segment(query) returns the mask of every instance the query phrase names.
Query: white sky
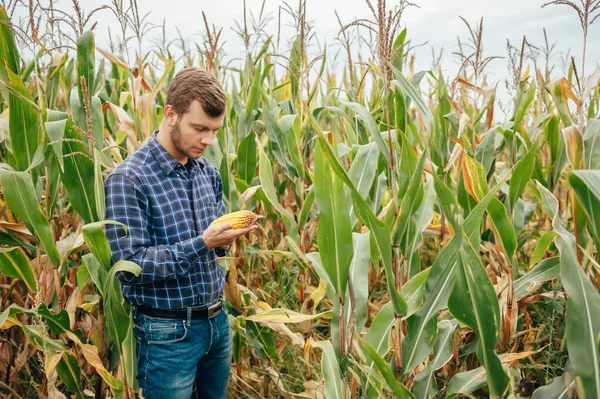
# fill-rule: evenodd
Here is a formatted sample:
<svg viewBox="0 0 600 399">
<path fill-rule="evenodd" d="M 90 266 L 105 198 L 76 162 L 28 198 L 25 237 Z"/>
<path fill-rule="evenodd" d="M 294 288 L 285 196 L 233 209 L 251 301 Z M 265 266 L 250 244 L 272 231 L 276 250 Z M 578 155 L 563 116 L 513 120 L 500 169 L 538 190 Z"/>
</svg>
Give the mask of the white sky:
<svg viewBox="0 0 600 399">
<path fill-rule="evenodd" d="M 542 28 L 546 28 L 550 45 L 556 43 L 555 56 L 552 61 L 556 66 L 554 75 L 562 76 L 560 58 L 570 49 L 579 67 L 581 62 L 582 42 L 582 32 L 576 12 L 567 6 L 550 6 L 542 9 L 543 0 L 413 0 L 420 8 L 410 7 L 404 13 L 402 25 L 408 28 L 408 36 L 413 45 L 427 43 L 416 50 L 416 70 L 431 68 L 432 62 L 432 46 L 438 54 L 443 47 L 442 66 L 446 74 L 454 74 L 458 68 L 459 58 L 451 53 L 458 50 L 457 35 L 465 42 L 470 37 L 467 28 L 459 16 L 464 17 L 474 29 L 480 18 L 484 18 L 483 42 L 484 46 L 484 56 L 507 56 L 506 40 L 519 47 L 524 34 L 533 45 L 541 46 L 543 42 Z M 244 50 L 242 41 L 234 31 L 236 21 L 241 24 L 243 20 L 242 0 L 197 1 L 181 0 L 137 0 L 141 15 L 149 12 L 148 21 L 157 24 L 166 21 L 167 38 L 173 39 L 177 37 L 176 27 L 183 37 L 192 41 L 201 42 L 205 31 L 201 12 L 205 12 L 210 23 L 223 28 L 224 47 L 227 60 L 243 56 Z M 333 11 L 337 11 L 343 23 L 348 23 L 357 18 L 372 18 L 365 0 L 307 0 L 307 19 L 313 23 L 319 45 L 314 40 L 310 51 L 313 56 L 321 52 L 323 45 L 327 43 L 329 63 L 333 62 L 334 54 L 342 49 L 335 40 L 339 31 L 339 25 Z M 92 18 L 99 23 L 95 30 L 97 47 L 107 48 L 109 26 L 118 35 L 118 24 L 113 14 L 107 10 L 101 10 Z M 586 75 L 592 73 L 596 64 L 600 62 L 600 19 L 589 29 L 587 53 Z M 503 80 L 507 75 L 507 58 L 492 61 L 488 69 L 488 83 L 501 82 L 498 86 L 500 93 L 504 88 Z M 265 13 L 271 13 L 273 18 L 266 31 L 276 37 L 278 9 L 285 3 L 280 0 L 265 0 Z M 281 53 L 289 53 L 290 39 L 295 32 L 292 28 L 286 27 L 282 30 Z M 102 4 L 108 4 L 110 0 L 80 0 L 82 7 L 87 11 Z M 263 0 L 247 0 L 247 10 L 258 17 Z M 149 48 L 161 31 L 157 29 L 144 36 L 144 47 Z M 57 0 L 64 11 L 70 11 L 71 4 L 70 0 Z M 282 25 L 289 25 L 292 19 L 286 12 L 282 12 Z M 336 64 L 340 65 L 346 60 L 343 53 L 338 56 Z M 297 9 L 297 0 L 289 0 L 288 4 Z M 360 52 L 367 55 L 370 50 L 363 45 Z M 389 7 L 393 7 L 397 1 L 388 1 Z M 361 34 L 367 35 L 365 28 Z"/>
</svg>

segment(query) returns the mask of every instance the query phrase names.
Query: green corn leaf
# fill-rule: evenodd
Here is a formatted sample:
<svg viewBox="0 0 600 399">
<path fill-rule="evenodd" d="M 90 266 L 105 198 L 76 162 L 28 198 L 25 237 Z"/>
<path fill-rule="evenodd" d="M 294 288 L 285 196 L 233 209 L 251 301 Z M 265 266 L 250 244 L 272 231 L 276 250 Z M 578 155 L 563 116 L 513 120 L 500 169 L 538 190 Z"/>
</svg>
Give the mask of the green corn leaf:
<svg viewBox="0 0 600 399">
<path fill-rule="evenodd" d="M 343 183 L 337 175 L 333 174 L 325 158 L 319 142 L 316 149 L 315 163 L 315 192 L 319 210 L 318 242 L 323 265 L 330 277 L 338 296 L 344 298 L 353 251 L 351 228 L 348 213 L 347 203 L 345 199 Z"/>
<path fill-rule="evenodd" d="M 81 370 L 76 357 L 65 350 L 56 368 L 56 370 L 60 379 L 65 385 L 66 390 L 70 392 L 76 392 L 83 397 L 84 394 L 81 385 Z"/>
<path fill-rule="evenodd" d="M 537 243 L 533 254 L 531 259 L 530 264 L 531 265 L 538 263 L 543 257 L 557 235 L 557 233 L 553 231 L 550 231 L 543 234 L 539 239 Z"/>
<path fill-rule="evenodd" d="M 6 308 L 0 315 L 0 328 L 3 329 L 9 328 L 13 325 L 20 325 L 20 323 L 15 316 L 22 313 L 30 316 L 34 314 L 34 310 L 21 307 L 13 303 Z"/>
<path fill-rule="evenodd" d="M 590 234 L 593 237 L 597 250 L 600 248 L 600 170 L 577 170 L 570 173 L 568 177 L 570 183 L 577 197 L 587 216 L 587 223 Z"/>
<path fill-rule="evenodd" d="M 350 265 L 348 274 L 352 281 L 355 302 L 354 304 L 356 315 L 356 330 L 361 332 L 367 320 L 368 310 L 368 294 L 369 289 L 368 278 L 368 273 L 370 262 L 370 232 L 364 233 L 352 233 L 353 247 L 353 257 Z M 344 298 L 346 325 L 349 325 L 351 311 L 350 300 L 350 287 L 348 284 Z"/>
<path fill-rule="evenodd" d="M 39 117 L 38 108 L 28 90 L 25 86 L 20 76 L 14 73 L 5 62 L 4 66 L 7 76 L 7 88 L 11 90 L 8 97 L 9 111 L 9 131 L 13 156 L 15 161 L 13 166 L 18 170 L 23 171 L 28 169 L 32 162 L 36 151 L 41 141 L 40 119 Z"/>
<path fill-rule="evenodd" d="M 560 257 L 552 257 L 544 260 L 540 262 L 532 269 L 527 273 L 515 281 L 513 287 L 516 299 L 519 300 L 527 294 L 531 285 L 535 283 L 551 280 L 559 276 L 559 271 Z"/>
<path fill-rule="evenodd" d="M 353 160 L 349 170 L 348 175 L 363 198 L 368 194 L 373 184 L 376 175 L 377 169 L 376 167 L 379 156 L 379 151 L 376 144 L 374 142 L 361 146 Z M 356 217 L 353 210 L 354 205 L 350 204 L 350 211 L 351 225 L 354 225 L 356 221 Z"/>
<path fill-rule="evenodd" d="M 0 272 L 6 276 L 22 280 L 27 286 L 30 292 L 35 293 L 37 292 L 35 275 L 30 263 L 20 247 L 11 247 L 7 248 L 0 248 Z"/>
<path fill-rule="evenodd" d="M 520 99 L 516 113 L 513 119 L 513 123 L 512 130 L 517 130 L 521 123 L 527 113 L 536 93 L 536 87 L 534 82 L 532 81 L 529 85 L 528 89 Z"/>
<path fill-rule="evenodd" d="M 457 271 L 458 253 L 460 246 L 460 240 L 455 236 L 442 249 L 436 258 L 427 277 L 423 298 L 423 304 L 417 312 L 407 319 L 407 335 L 403 341 L 402 362 L 405 374 L 410 372 L 427 357 L 434 345 L 437 334 L 437 312 L 445 308 L 453 288 Z M 456 224 L 454 228 L 456 232 L 463 231 L 473 246 L 479 247 L 481 221 L 486 210 L 503 182 L 501 181 L 489 191 L 470 213 L 462 225 Z M 438 180 L 438 187 L 444 193 L 444 185 Z M 454 208 L 457 202 L 452 201 Z M 447 197 L 443 202 L 450 201 Z M 445 210 L 452 209 L 446 206 Z"/>
<path fill-rule="evenodd" d="M 508 215 L 506 207 L 498 199 L 494 198 L 490 203 L 488 210 L 494 229 L 499 237 L 508 260 L 511 262 L 518 246 L 517 239 L 514 227 Z"/>
<path fill-rule="evenodd" d="M 55 243 L 52 228 L 48 220 L 41 210 L 30 175 L 25 172 L 11 171 L 0 167 L 0 180 L 7 205 L 12 212 L 23 220 L 31 228 L 41 242 L 52 264 L 57 268 L 61 263 L 61 258 Z"/>
<path fill-rule="evenodd" d="M 0 5 L 0 57 L 2 60 L 6 60 L 6 64 L 0 66 L 0 77 L 6 82 L 6 72 L 3 68 L 7 67 L 16 74 L 20 74 L 20 59 L 17 47 L 15 42 L 10 19 L 9 18 L 4 7 Z"/>
<path fill-rule="evenodd" d="M 127 383 L 136 392 L 138 387 L 137 377 L 137 366 L 136 343 L 133 334 L 133 321 L 130 320 L 128 331 L 125 339 L 122 344 L 122 351 L 123 355 L 122 360 Z M 119 380 L 112 382 L 118 389 L 120 381 Z"/>
<path fill-rule="evenodd" d="M 515 166 L 509 184 L 509 197 L 511 210 L 513 208 L 517 200 L 523 192 L 527 183 L 531 178 L 535 165 L 535 161 L 537 149 L 537 145 L 533 145 L 527 153 Z"/>
<path fill-rule="evenodd" d="M 275 188 L 271 163 L 261 146 L 259 148 L 259 176 L 262 188 L 262 189 L 270 203 L 282 216 L 288 235 L 299 245 L 300 241 L 297 224 L 293 217 L 279 202 Z"/>
<path fill-rule="evenodd" d="M 508 386 L 509 380 L 503 369 L 495 349 L 497 343 L 500 324 L 500 311 L 494 288 L 476 253 L 468 243 L 460 249 L 458 260 L 458 274 L 454 288 L 448 300 L 448 309 L 458 320 L 472 328 L 478 338 L 477 354 L 478 358 L 485 368 L 491 398 L 502 397 Z"/>
<path fill-rule="evenodd" d="M 81 79 L 83 77 L 86 83 L 89 104 L 91 105 L 94 86 L 95 51 L 95 41 L 93 32 L 89 31 L 78 37 L 77 44 L 77 83 L 80 103 L 84 104 Z"/>
<path fill-rule="evenodd" d="M 342 378 L 338 361 L 335 354 L 333 346 L 330 341 L 312 341 L 311 339 L 310 344 L 323 350 L 323 354 L 321 360 L 321 367 L 325 383 L 325 395 L 327 399 L 340 399 L 349 397 L 349 390 Z"/>
<path fill-rule="evenodd" d="M 391 81 L 394 87 L 403 93 L 408 98 L 415 103 L 425 122 L 425 126 L 427 127 L 427 131 L 431 134 L 435 131 L 435 124 L 433 115 L 430 109 L 425 102 L 413 83 L 409 82 L 400 71 L 393 66 L 391 66 L 395 80 Z"/>
<path fill-rule="evenodd" d="M 64 156 L 64 172 L 61 172 L 61 179 L 67 190 L 68 197 L 75 209 L 86 223 L 91 223 L 99 220 L 95 186 L 96 186 L 96 175 L 94 163 L 90 156 L 87 147 L 81 142 L 82 136 L 75 126 L 72 120 L 67 120 L 64 133 L 65 140 L 62 145 L 62 149 Z"/>
<path fill-rule="evenodd" d="M 257 147 L 255 139 L 255 134 L 249 134 L 242 140 L 238 149 L 237 166 L 238 173 L 241 179 L 245 181 L 249 184 L 251 184 L 256 174 L 257 158 Z"/>
<path fill-rule="evenodd" d="M 392 370 L 384 360 L 379 355 L 375 349 L 369 345 L 367 341 L 363 339 L 359 339 L 359 342 L 361 349 L 365 354 L 367 358 L 375 363 L 376 368 L 383 376 L 388 386 L 395 396 L 397 398 L 403 399 L 404 398 L 414 398 L 414 395 L 401 383 L 397 381 Z"/>
<path fill-rule="evenodd" d="M 82 256 L 82 265 L 79 267 L 81 268 L 85 267 L 89 275 L 100 294 L 104 296 L 105 283 L 107 278 L 108 273 L 106 269 L 96 257 L 94 254 L 86 254 Z"/>
<path fill-rule="evenodd" d="M 449 399 L 455 398 L 459 393 L 470 393 L 484 386 L 486 381 L 486 369 L 482 366 L 475 369 L 468 371 L 455 374 L 448 384 L 445 398 Z"/>
<path fill-rule="evenodd" d="M 120 284 L 116 278 L 116 273 L 122 271 L 133 273 L 136 277 L 140 274 L 141 268 L 133 262 L 121 260 L 114 265 L 107 274 L 104 289 L 105 330 L 107 337 L 118 345 L 119 353 L 122 353 L 122 344 L 126 338 L 129 330 L 130 323 L 129 306 L 124 304 L 120 286 Z"/>
<path fill-rule="evenodd" d="M 591 119 L 588 120 L 585 132 L 583 136 L 583 142 L 585 154 L 584 155 L 584 164 L 586 169 L 600 169 L 600 119 Z"/>
<path fill-rule="evenodd" d="M 291 164 L 294 165 L 295 173 L 299 178 L 303 179 L 305 175 L 305 167 L 302 159 L 300 141 L 301 125 L 299 115 L 283 115 L 279 121 L 279 127 L 284 139 L 287 155 L 291 160 Z"/>
<path fill-rule="evenodd" d="M 315 199 L 315 192 L 313 188 L 305 197 L 304 202 L 298 221 L 300 227 L 304 228 L 307 222 L 311 212 Z"/>
<path fill-rule="evenodd" d="M 569 356 L 575 372 L 577 391 L 580 397 L 591 398 L 600 397 L 600 348 L 598 344 L 598 337 L 600 333 L 600 320 L 597 316 L 600 312 L 600 295 L 581 266 L 578 261 L 575 237 L 569 232 L 565 230 L 564 223 L 557 214 L 553 222 L 554 229 L 559 235 L 556 243 L 560 253 L 560 276 L 567 295 L 566 326 L 566 339 Z"/>
<path fill-rule="evenodd" d="M 121 225 L 126 230 L 126 226 L 119 222 L 108 220 L 99 222 L 89 223 L 83 226 L 82 231 L 82 235 L 86 244 L 90 250 L 101 263 L 108 272 L 111 266 L 111 250 L 103 229 L 104 224 L 108 224 Z"/>
<path fill-rule="evenodd" d="M 373 117 L 365 107 L 357 103 L 352 102 L 340 101 L 340 103 L 354 112 L 356 116 L 362 123 L 372 138 L 374 139 L 386 162 L 388 165 L 390 163 L 390 159 L 389 148 L 383 139 L 380 133 L 379 128 L 377 123 Z"/>
<path fill-rule="evenodd" d="M 570 359 L 566 364 L 564 373 L 559 377 L 554 379 L 552 383 L 546 386 L 541 387 L 535 390 L 531 398 L 532 399 L 569 399 L 575 397 L 575 385 L 576 381 Z"/>
<path fill-rule="evenodd" d="M 58 352 L 66 350 L 67 346 L 60 340 L 51 339 L 47 331 L 44 326 L 36 325 L 30 325 L 22 324 L 18 323 L 25 333 L 33 345 L 38 349 L 45 352 L 55 351 Z"/>
<path fill-rule="evenodd" d="M 438 323 L 438 336 L 434 348 L 435 357 L 430 362 L 425 369 L 420 372 L 414 380 L 413 391 L 418 399 L 427 399 L 433 397 L 437 392 L 437 386 L 433 372 L 439 369 L 452 359 L 454 347 L 452 337 L 457 325 L 456 321 L 443 320 Z"/>
</svg>

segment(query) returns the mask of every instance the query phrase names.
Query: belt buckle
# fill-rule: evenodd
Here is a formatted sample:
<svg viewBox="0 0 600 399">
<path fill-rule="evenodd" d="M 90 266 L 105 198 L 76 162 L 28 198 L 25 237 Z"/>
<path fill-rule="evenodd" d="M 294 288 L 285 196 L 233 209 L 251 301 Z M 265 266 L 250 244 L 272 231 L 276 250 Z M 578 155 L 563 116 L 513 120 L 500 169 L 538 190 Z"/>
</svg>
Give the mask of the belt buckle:
<svg viewBox="0 0 600 399">
<path fill-rule="evenodd" d="M 221 313 L 222 309 L 222 302 L 220 301 L 216 303 L 207 308 L 208 318 L 209 319 L 210 319 L 216 316 Z"/>
</svg>

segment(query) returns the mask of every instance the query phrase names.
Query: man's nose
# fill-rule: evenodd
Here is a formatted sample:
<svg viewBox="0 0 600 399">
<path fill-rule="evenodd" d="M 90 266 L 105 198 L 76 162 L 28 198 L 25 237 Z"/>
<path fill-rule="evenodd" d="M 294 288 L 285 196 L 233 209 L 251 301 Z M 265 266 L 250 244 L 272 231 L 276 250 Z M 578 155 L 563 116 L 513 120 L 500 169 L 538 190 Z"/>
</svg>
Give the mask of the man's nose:
<svg viewBox="0 0 600 399">
<path fill-rule="evenodd" d="M 204 137 L 203 136 L 202 143 L 207 146 L 208 146 L 212 145 L 215 135 L 208 135 Z"/>
</svg>

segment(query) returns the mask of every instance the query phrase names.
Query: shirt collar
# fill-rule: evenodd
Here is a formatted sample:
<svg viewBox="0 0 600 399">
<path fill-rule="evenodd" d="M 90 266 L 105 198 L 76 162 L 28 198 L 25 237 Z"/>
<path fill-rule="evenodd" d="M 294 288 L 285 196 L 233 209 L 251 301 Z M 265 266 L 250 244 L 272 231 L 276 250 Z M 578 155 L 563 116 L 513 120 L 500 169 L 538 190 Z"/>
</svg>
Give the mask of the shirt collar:
<svg viewBox="0 0 600 399">
<path fill-rule="evenodd" d="M 165 175 L 169 175 L 178 165 L 180 162 L 167 152 L 164 148 L 158 141 L 156 137 L 159 130 L 155 130 L 149 140 L 149 146 L 152 153 L 155 159 L 163 171 Z M 190 171 L 194 170 L 195 168 L 199 167 L 203 168 L 205 164 L 205 160 L 201 157 L 197 159 L 188 158 L 188 162 L 190 165 Z"/>
</svg>

